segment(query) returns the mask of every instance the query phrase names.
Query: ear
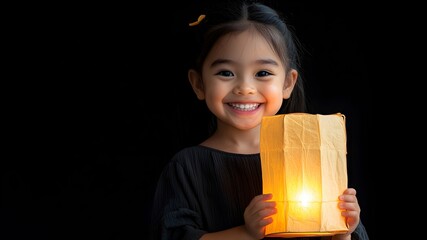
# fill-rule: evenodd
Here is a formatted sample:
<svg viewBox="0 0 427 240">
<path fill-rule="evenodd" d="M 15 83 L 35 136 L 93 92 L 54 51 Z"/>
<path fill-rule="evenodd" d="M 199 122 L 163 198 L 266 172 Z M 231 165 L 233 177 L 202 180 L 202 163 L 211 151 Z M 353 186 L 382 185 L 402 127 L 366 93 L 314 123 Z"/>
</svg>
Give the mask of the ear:
<svg viewBox="0 0 427 240">
<path fill-rule="evenodd" d="M 284 99 L 288 99 L 290 97 L 297 80 L 298 76 L 298 74 L 297 70 L 293 69 L 292 69 L 287 73 L 283 89 L 283 97 Z"/>
<path fill-rule="evenodd" d="M 202 79 L 199 73 L 193 69 L 190 69 L 188 72 L 188 78 L 194 92 L 199 100 L 204 100 L 205 98 L 203 83 Z"/>
</svg>

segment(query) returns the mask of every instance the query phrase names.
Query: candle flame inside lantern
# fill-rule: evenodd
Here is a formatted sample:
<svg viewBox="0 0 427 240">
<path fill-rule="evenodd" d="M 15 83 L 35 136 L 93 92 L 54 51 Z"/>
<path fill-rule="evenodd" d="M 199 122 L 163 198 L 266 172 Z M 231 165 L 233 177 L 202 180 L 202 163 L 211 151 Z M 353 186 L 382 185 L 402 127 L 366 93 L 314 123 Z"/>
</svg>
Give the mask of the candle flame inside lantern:
<svg viewBox="0 0 427 240">
<path fill-rule="evenodd" d="M 313 200 L 313 195 L 308 192 L 301 192 L 298 196 L 297 198 L 300 203 L 302 207 L 308 207 L 310 202 L 314 201 Z"/>
</svg>

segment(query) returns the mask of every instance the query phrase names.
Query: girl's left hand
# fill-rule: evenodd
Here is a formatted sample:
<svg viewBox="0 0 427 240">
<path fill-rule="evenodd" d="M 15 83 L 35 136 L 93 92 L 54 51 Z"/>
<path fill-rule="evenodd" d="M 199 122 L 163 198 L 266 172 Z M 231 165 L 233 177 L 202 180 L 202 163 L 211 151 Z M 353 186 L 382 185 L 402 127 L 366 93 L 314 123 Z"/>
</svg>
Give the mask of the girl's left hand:
<svg viewBox="0 0 427 240">
<path fill-rule="evenodd" d="M 342 234 L 338 234 L 332 237 L 333 240 L 346 239 L 351 239 L 351 233 L 354 232 L 359 223 L 360 219 L 360 214 L 361 210 L 356 196 L 356 190 L 353 188 L 348 188 L 339 197 L 340 203 L 339 201 L 338 207 L 342 210 L 341 215 L 346 218 L 346 222 L 349 229 L 348 233 Z"/>
</svg>

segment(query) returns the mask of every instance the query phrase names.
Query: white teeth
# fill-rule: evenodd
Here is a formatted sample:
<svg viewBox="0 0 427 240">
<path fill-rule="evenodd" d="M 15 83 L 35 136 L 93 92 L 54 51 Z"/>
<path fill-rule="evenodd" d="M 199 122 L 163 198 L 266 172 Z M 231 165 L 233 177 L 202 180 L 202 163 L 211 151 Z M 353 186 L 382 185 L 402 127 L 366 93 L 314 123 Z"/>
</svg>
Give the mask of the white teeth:
<svg viewBox="0 0 427 240">
<path fill-rule="evenodd" d="M 230 103 L 229 105 L 236 109 L 243 111 L 251 111 L 256 109 L 260 104 L 252 103 L 254 104 L 238 104 Z"/>
</svg>

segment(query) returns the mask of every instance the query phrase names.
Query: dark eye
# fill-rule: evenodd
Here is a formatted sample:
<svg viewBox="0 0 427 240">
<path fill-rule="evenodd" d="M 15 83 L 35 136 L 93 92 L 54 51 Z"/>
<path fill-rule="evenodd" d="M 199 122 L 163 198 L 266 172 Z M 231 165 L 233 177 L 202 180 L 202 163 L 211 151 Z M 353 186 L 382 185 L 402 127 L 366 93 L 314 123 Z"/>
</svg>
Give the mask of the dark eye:
<svg viewBox="0 0 427 240">
<path fill-rule="evenodd" d="M 265 71 L 259 71 L 256 75 L 256 77 L 263 77 L 271 75 L 269 72 Z"/>
<path fill-rule="evenodd" d="M 227 77 L 231 77 L 235 75 L 230 71 L 221 71 L 216 74 L 222 76 Z"/>
</svg>

